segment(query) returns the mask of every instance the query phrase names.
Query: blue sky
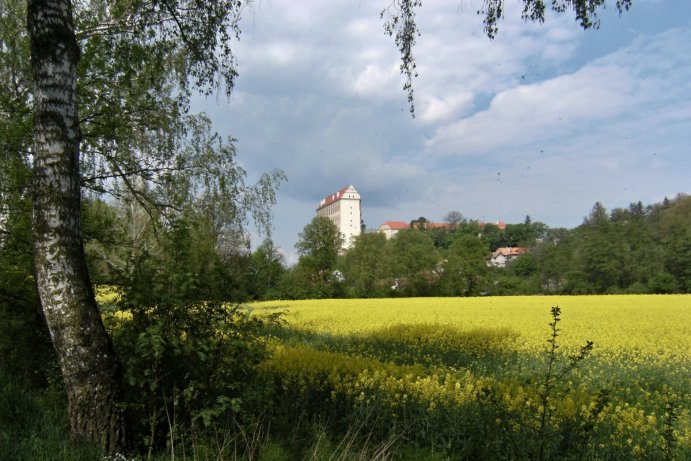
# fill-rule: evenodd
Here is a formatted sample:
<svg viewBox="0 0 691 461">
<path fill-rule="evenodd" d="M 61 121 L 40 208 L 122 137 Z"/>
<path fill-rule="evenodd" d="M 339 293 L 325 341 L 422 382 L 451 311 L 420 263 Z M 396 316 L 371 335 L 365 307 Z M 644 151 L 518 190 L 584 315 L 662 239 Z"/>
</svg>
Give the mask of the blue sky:
<svg viewBox="0 0 691 461">
<path fill-rule="evenodd" d="M 300 231 L 312 219 L 319 199 L 351 183 L 361 192 L 365 224 L 374 229 L 387 219 L 409 221 L 420 216 L 439 222 L 452 209 L 467 217 L 488 221 L 522 222 L 526 214 L 553 227 L 577 227 L 597 200 L 610 209 L 638 201 L 649 204 L 691 189 L 691 3 L 687 0 L 634 0 L 632 10 L 619 17 L 612 0 L 602 12 L 600 30 L 582 31 L 571 15 L 550 15 L 543 25 L 522 22 L 519 1 L 507 0 L 505 17 L 495 41 L 483 35 L 482 18 L 476 15 L 482 0 L 426 1 L 416 17 L 422 34 L 414 51 L 420 76 L 414 81 L 417 118 L 410 118 L 396 46 L 384 33 L 379 11 L 390 2 L 377 0 L 261 0 L 243 12 L 241 40 L 235 46 L 240 76 L 229 101 L 222 96 L 194 100 L 193 110 L 209 113 L 218 132 L 237 139 L 238 159 L 252 179 L 275 168 L 283 169 L 289 180 L 280 188 L 274 214 L 273 238 L 291 263 L 296 260 L 294 244 Z"/>
</svg>

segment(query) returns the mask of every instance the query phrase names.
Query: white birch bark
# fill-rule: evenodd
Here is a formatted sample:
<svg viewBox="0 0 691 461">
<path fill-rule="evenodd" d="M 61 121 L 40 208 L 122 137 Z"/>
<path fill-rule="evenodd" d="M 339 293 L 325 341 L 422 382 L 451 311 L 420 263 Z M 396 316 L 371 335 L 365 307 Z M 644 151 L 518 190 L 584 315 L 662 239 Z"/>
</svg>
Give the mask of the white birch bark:
<svg viewBox="0 0 691 461">
<path fill-rule="evenodd" d="M 36 283 L 52 340 L 58 356 L 67 392 L 72 436 L 98 444 L 110 453 L 122 452 L 125 440 L 124 418 L 117 405 L 120 398 L 118 375 L 119 367 L 110 339 L 100 318 L 87 270 L 80 230 L 79 133 L 76 92 L 79 51 L 74 32 L 71 1 L 67 0 L 29 0 L 28 5 L 27 23 L 31 41 L 31 59 L 34 91 L 33 172 L 33 233 Z"/>
</svg>

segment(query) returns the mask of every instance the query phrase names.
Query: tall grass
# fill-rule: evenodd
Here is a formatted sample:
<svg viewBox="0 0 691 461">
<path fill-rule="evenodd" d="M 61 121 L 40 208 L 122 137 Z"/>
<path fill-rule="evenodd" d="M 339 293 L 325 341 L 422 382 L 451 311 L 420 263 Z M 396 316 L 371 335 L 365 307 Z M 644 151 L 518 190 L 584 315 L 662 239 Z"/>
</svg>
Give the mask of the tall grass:
<svg viewBox="0 0 691 461">
<path fill-rule="evenodd" d="M 383 461 L 392 459 L 394 439 L 376 442 L 363 439 L 364 421 L 346 431 L 338 440 L 322 425 L 315 425 L 302 432 L 301 445 L 294 445 L 295 439 L 273 438 L 267 433 L 264 426 L 227 428 L 217 432 L 215 440 L 208 439 L 189 442 L 186 450 L 172 450 L 154 455 L 137 455 L 104 457 L 98 448 L 70 441 L 66 411 L 66 397 L 58 385 L 45 389 L 34 389 L 12 376 L 0 366 L 0 461 L 138 461 L 148 459 L 155 461 L 166 461 L 170 460 L 191 461 L 211 460 L 222 461 L 293 461 L 298 458 L 313 461 Z M 408 459 L 429 459 L 424 455 Z"/>
<path fill-rule="evenodd" d="M 99 451 L 87 445 L 71 442 L 69 438 L 69 428 L 66 415 L 66 398 L 59 386 L 55 385 L 46 390 L 36 390 L 12 376 L 0 366 L 0 461 L 32 460 L 37 461 L 92 461 L 100 458 Z"/>
</svg>

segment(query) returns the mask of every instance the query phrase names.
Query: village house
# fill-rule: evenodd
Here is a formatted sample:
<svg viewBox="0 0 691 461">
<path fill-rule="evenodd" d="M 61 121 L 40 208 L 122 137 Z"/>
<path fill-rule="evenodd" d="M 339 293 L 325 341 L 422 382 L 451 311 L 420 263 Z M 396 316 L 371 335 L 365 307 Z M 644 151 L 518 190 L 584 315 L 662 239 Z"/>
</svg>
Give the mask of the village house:
<svg viewBox="0 0 691 461">
<path fill-rule="evenodd" d="M 386 221 L 378 227 L 378 232 L 382 233 L 389 239 L 396 235 L 399 231 L 409 229 L 411 225 L 403 221 Z M 448 229 L 457 227 L 459 224 L 453 225 L 449 223 L 427 222 L 418 225 L 418 226 L 428 230 L 433 229 Z M 498 221 L 494 223 L 500 230 L 504 230 L 506 228 L 506 224 L 502 221 Z M 481 221 L 478 226 L 482 229 L 487 224 Z"/>
<path fill-rule="evenodd" d="M 526 253 L 528 249 L 521 247 L 501 247 L 492 252 L 491 256 L 489 260 L 488 265 L 496 267 L 504 267 L 512 260 L 521 255 Z"/>
<path fill-rule="evenodd" d="M 401 221 L 387 221 L 379 226 L 378 231 L 382 233 L 389 239 L 396 235 L 399 231 L 404 230 L 409 228 L 409 224 L 405 222 Z"/>
</svg>

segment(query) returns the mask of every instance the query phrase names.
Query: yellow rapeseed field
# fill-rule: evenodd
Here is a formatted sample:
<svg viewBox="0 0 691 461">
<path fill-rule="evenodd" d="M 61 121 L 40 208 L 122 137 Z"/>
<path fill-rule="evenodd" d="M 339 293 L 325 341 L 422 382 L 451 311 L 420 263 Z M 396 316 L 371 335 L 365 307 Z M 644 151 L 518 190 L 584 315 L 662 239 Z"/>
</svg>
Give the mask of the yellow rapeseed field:
<svg viewBox="0 0 691 461">
<path fill-rule="evenodd" d="M 478 329 L 508 329 L 521 337 L 514 346 L 522 350 L 536 352 L 544 349 L 550 306 L 558 306 L 562 309 L 561 338 L 564 346 L 578 347 L 586 340 L 594 341 L 598 352 L 617 354 L 623 352 L 654 357 L 663 360 L 688 360 L 691 356 L 691 295 L 609 295 L 605 296 L 548 296 L 456 298 L 414 298 L 279 301 L 251 304 L 254 309 L 269 312 L 286 311 L 285 318 L 291 327 L 323 334 L 338 335 L 367 335 L 397 325 L 438 325 L 451 326 L 466 332 Z"/>
<path fill-rule="evenodd" d="M 484 437 L 479 421 L 491 411 L 500 437 L 520 439 L 538 433 L 552 441 L 586 440 L 589 457 L 645 459 L 682 459 L 691 452 L 691 296 L 608 296 L 576 297 L 512 297 L 281 301 L 250 304 L 253 315 L 285 311 L 286 328 L 275 337 L 272 356 L 260 367 L 294 397 L 317 411 L 347 414 L 361 408 L 374 408 L 387 427 L 399 427 L 435 446 L 466 446 L 472 426 Z M 551 306 L 561 306 L 557 374 L 569 367 L 569 356 L 576 354 L 586 340 L 594 342 L 594 353 L 550 385 L 549 398 L 545 399 L 545 365 Z M 548 419 L 540 418 L 547 407 Z"/>
</svg>

